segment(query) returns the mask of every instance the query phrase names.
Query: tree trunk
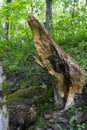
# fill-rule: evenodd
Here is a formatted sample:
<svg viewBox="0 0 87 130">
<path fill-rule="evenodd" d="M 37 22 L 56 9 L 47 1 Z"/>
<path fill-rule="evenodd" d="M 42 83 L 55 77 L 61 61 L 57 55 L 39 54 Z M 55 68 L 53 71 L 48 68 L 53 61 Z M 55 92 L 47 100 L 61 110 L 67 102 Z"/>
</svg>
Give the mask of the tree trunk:
<svg viewBox="0 0 87 130">
<path fill-rule="evenodd" d="M 75 104 L 75 100 L 77 103 L 77 98 L 75 97 L 79 97 L 74 95 L 78 94 L 76 95 L 81 95 L 84 87 L 84 82 L 82 80 L 82 76 L 85 75 L 87 76 L 87 73 L 83 70 L 77 65 L 72 62 L 72 58 L 66 53 L 58 46 L 57 46 L 53 40 L 35 17 L 31 16 L 30 16 L 28 20 L 28 23 L 33 33 L 34 40 L 35 46 L 39 55 L 41 59 L 41 61 L 39 61 L 36 57 L 36 61 L 43 67 L 46 68 L 49 74 L 51 75 L 53 83 L 54 91 L 54 95 L 55 103 L 58 105 L 65 106 L 65 109 L 67 109 L 71 106 Z"/>
<path fill-rule="evenodd" d="M 6 84 L 4 84 L 6 77 L 4 74 L 3 68 L 2 61 L 0 61 L 0 97 L 3 97 L 6 92 L 5 93 L 3 92 L 7 90 L 2 90 L 6 88 L 2 88 L 6 86 L 3 86 Z M 5 94 L 5 96 L 6 96 L 6 95 Z"/>
<path fill-rule="evenodd" d="M 86 1 L 86 7 L 87 5 L 87 0 Z"/>
<path fill-rule="evenodd" d="M 49 33 L 52 33 L 52 0 L 46 0 L 46 23 L 45 27 Z"/>
<path fill-rule="evenodd" d="M 7 17 L 7 22 L 5 23 L 6 35 L 6 40 L 8 44 L 9 34 L 9 13 Z M 6 4 L 9 4 L 11 1 L 12 0 L 6 0 Z"/>
<path fill-rule="evenodd" d="M 72 2 L 74 3 L 72 7 L 73 7 L 72 12 L 72 18 L 74 18 L 75 10 L 75 0 Z"/>
<path fill-rule="evenodd" d="M 2 61 L 0 61 L 0 130 L 7 130 L 8 128 L 8 116 L 6 102 L 6 96 L 5 98 L 6 94 L 5 96 L 6 92 L 5 94 L 6 89 L 5 91 L 5 86 L 4 82 L 5 80 L 5 76 L 3 74 L 3 70 Z"/>
</svg>

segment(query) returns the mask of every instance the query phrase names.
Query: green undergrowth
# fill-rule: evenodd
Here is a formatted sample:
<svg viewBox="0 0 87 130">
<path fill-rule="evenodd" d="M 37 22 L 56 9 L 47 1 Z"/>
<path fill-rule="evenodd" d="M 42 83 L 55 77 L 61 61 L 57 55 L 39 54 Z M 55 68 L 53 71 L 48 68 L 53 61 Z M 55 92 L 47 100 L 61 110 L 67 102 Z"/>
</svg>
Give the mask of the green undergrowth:
<svg viewBox="0 0 87 130">
<path fill-rule="evenodd" d="M 39 116 L 38 120 L 36 124 L 36 128 L 46 128 L 47 127 L 46 123 L 44 119 L 45 119 L 44 116 L 44 114 L 48 113 L 52 113 L 53 112 L 55 108 L 54 109 L 54 104 L 52 103 L 46 103 L 44 104 L 38 104 L 38 108 L 37 106 L 39 112 Z"/>
<path fill-rule="evenodd" d="M 46 102 L 43 104 L 44 103 L 37 104 L 38 114 L 38 118 L 35 124 L 31 126 L 31 129 L 35 130 L 40 129 L 44 129 L 48 127 L 45 121 L 45 119 L 44 115 L 48 113 L 52 113 L 55 109 L 54 104 L 51 102 Z"/>
<path fill-rule="evenodd" d="M 72 107 L 69 109 L 69 113 L 79 112 L 83 111 L 87 111 L 87 104 L 86 106 L 76 107 L 78 108 Z"/>
<path fill-rule="evenodd" d="M 86 128 L 86 123 L 85 122 L 79 123 L 76 124 L 75 122 L 77 119 L 76 113 L 81 112 L 87 112 L 87 106 L 81 106 L 83 107 L 74 108 L 76 107 L 71 107 L 68 111 L 69 116 L 70 116 L 69 120 L 69 124 L 70 130 L 75 130 L 73 129 L 81 130 L 85 130 Z"/>
<path fill-rule="evenodd" d="M 46 129 L 48 127 L 45 120 L 44 115 L 47 113 L 53 114 L 51 113 L 55 111 L 55 108 L 53 104 L 51 103 L 45 103 L 44 105 L 42 104 L 38 104 L 38 108 L 37 106 L 39 112 L 39 116 L 37 121 L 36 124 L 35 123 L 32 127 L 32 129 L 36 130 L 40 128 L 41 129 Z M 68 123 L 70 130 L 76 130 L 74 129 L 79 130 L 84 130 L 86 126 L 85 127 L 85 123 L 77 124 L 74 122 L 77 120 L 76 115 L 77 112 L 87 111 L 87 106 L 82 106 L 84 107 L 77 107 L 79 108 L 72 107 L 68 110 L 69 120 L 68 121 L 69 125 Z M 63 130 L 60 125 L 59 125 L 61 129 L 59 130 Z"/>
</svg>

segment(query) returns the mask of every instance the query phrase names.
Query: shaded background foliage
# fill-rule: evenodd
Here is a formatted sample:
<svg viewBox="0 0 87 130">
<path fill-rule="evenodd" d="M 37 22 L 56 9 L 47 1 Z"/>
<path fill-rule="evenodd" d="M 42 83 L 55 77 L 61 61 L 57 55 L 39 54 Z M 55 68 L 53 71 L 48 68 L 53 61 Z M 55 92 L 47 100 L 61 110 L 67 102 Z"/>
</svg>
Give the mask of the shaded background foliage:
<svg viewBox="0 0 87 130">
<path fill-rule="evenodd" d="M 13 0 L 15 1 L 11 1 L 8 3 L 4 2 L 2 6 L 0 8 L 0 56 L 1 60 L 3 57 L 3 61 L 5 72 L 7 76 L 8 90 L 12 92 L 16 91 L 16 90 L 25 88 L 34 85 L 41 85 L 44 83 L 48 83 L 48 85 L 50 85 L 49 81 L 49 77 L 46 73 L 41 67 L 36 64 L 33 58 L 33 55 L 37 55 L 36 50 L 34 46 L 32 35 L 27 23 L 27 19 L 30 14 L 34 15 L 42 24 L 44 26 L 45 21 L 46 17 L 45 16 L 46 10 L 45 6 L 46 6 L 45 0 L 44 1 L 40 0 Z M 86 0 L 53 0 L 52 5 L 53 6 L 52 11 L 52 17 L 53 15 L 52 22 L 52 36 L 56 43 L 68 53 L 72 56 L 79 65 L 86 70 L 87 70 L 87 59 L 86 61 L 87 53 L 87 4 Z"/>
</svg>

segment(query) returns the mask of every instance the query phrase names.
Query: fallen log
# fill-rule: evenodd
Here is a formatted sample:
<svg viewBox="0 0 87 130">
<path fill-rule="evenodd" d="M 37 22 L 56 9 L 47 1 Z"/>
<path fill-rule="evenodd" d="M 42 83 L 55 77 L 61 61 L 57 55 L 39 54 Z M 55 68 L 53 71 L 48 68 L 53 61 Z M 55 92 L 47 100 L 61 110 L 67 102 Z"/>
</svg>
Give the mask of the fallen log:
<svg viewBox="0 0 87 130">
<path fill-rule="evenodd" d="M 46 68 L 49 74 L 51 75 L 54 89 L 54 95 L 55 103 L 58 105 L 65 106 L 65 109 L 68 109 L 70 106 L 75 105 L 75 101 L 78 99 L 75 99 L 75 95 L 82 95 L 84 87 L 84 83 L 85 84 L 82 77 L 85 76 L 87 76 L 87 73 L 76 64 L 72 62 L 72 57 L 71 57 L 66 53 L 56 44 L 55 43 L 51 37 L 47 32 L 41 25 L 38 20 L 34 17 L 33 16 L 29 16 L 28 21 L 28 23 L 31 29 L 33 34 L 34 42 L 36 48 L 39 56 L 40 56 L 41 60 L 40 60 L 35 57 L 36 61 L 44 68 Z"/>
</svg>

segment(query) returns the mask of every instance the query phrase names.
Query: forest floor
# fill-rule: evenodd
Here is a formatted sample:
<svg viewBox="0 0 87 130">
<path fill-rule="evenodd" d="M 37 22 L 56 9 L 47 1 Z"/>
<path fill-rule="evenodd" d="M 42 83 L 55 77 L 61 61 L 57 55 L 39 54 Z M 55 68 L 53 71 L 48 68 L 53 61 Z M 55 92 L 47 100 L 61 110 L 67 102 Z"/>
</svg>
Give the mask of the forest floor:
<svg viewBox="0 0 87 130">
<path fill-rule="evenodd" d="M 87 115 L 87 112 L 77 111 L 72 110 L 72 107 L 71 110 L 63 112 L 64 111 L 60 111 L 56 110 L 52 112 L 43 114 L 43 118 L 41 117 L 40 116 L 41 121 L 40 119 L 38 123 L 38 121 L 38 119 L 35 126 L 32 125 L 28 130 L 87 130 L 87 116 L 86 119 L 84 115 Z M 39 126 L 41 126 L 39 129 L 38 126 L 39 123 Z M 35 127 L 37 128 L 34 128 Z"/>
<path fill-rule="evenodd" d="M 87 106 L 76 108 L 73 107 L 68 110 L 69 111 L 64 111 L 58 110 L 58 109 L 54 104 L 53 93 L 51 89 L 49 92 L 45 86 L 41 86 L 39 87 L 33 87 L 20 91 L 17 92 L 10 95 L 8 95 L 8 99 L 9 115 L 9 123 L 10 127 L 9 130 L 87 130 Z"/>
</svg>

